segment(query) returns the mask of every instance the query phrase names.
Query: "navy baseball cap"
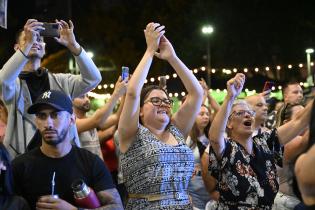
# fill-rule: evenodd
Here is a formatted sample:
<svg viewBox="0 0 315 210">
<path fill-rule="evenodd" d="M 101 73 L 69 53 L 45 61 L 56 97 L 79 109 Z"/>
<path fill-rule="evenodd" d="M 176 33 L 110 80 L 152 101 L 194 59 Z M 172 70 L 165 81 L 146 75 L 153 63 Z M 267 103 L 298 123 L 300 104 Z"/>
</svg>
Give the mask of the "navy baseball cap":
<svg viewBox="0 0 315 210">
<path fill-rule="evenodd" d="M 66 111 L 70 113 L 71 114 L 73 113 L 72 104 L 70 97 L 63 92 L 55 90 L 48 90 L 50 91 L 46 91 L 39 96 L 36 100 L 35 103 L 30 106 L 27 111 L 28 111 L 29 114 L 36 114 L 40 109 L 43 105 L 47 105 L 52 107 L 59 111 Z"/>
</svg>

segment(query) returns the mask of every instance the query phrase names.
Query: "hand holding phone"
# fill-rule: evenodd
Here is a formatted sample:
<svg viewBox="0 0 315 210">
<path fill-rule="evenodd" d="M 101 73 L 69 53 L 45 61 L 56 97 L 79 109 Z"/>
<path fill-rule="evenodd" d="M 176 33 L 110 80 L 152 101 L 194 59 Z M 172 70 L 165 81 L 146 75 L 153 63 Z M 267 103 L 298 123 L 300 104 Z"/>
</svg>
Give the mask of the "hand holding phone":
<svg viewBox="0 0 315 210">
<path fill-rule="evenodd" d="M 129 67 L 122 66 L 122 72 L 121 76 L 122 80 L 125 80 L 127 78 L 128 80 L 129 76 Z"/>
<path fill-rule="evenodd" d="M 268 90 L 272 89 L 273 86 L 274 88 L 275 83 L 271 81 L 266 81 L 264 85 L 264 87 L 262 91 L 263 92 L 267 91 Z"/>
<path fill-rule="evenodd" d="M 40 31 L 40 36 L 49 37 L 59 37 L 59 24 L 57 23 L 48 23 L 44 22 L 43 25 L 43 26 L 45 29 Z"/>
</svg>

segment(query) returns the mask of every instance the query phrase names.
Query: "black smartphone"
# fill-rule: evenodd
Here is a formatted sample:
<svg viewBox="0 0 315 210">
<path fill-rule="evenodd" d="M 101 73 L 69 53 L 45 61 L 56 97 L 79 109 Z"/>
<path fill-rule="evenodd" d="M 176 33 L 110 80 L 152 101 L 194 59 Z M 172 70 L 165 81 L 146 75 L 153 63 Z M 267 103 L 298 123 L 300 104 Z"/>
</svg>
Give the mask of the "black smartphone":
<svg viewBox="0 0 315 210">
<path fill-rule="evenodd" d="M 276 84 L 274 82 L 270 81 L 266 81 L 264 85 L 264 87 L 262 91 L 263 92 L 267 91 L 268 90 L 272 89 L 272 87 Z"/>
<path fill-rule="evenodd" d="M 59 24 L 57 23 L 48 23 L 44 22 L 43 25 L 43 26 L 45 29 L 40 31 L 40 36 L 49 37 L 59 37 Z"/>
<path fill-rule="evenodd" d="M 122 73 L 121 74 L 122 80 L 126 80 L 124 79 L 129 78 L 129 67 L 122 66 Z"/>
</svg>

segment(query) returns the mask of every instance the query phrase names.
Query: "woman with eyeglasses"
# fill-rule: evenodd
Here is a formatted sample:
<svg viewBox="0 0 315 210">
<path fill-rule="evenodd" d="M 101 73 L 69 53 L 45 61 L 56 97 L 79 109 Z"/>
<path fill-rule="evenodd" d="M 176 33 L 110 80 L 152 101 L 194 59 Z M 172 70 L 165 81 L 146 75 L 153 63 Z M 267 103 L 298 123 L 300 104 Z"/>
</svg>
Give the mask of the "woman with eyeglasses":
<svg viewBox="0 0 315 210">
<path fill-rule="evenodd" d="M 297 113 L 295 117 L 289 122 L 269 132 L 263 132 L 259 135 L 252 137 L 254 129 L 254 113 L 246 102 L 233 105 L 236 98 L 242 91 L 245 80 L 245 75 L 240 73 L 227 82 L 227 94 L 221 107 L 214 119 L 211 126 L 209 134 L 210 143 L 209 160 L 209 171 L 218 181 L 218 188 L 220 195 L 219 201 L 216 204 L 216 209 L 228 209 L 232 210 L 237 209 L 241 210 L 258 209 L 262 209 L 267 210 L 272 209 L 273 202 L 279 187 L 277 176 L 275 161 L 275 154 L 281 152 L 280 145 L 288 142 L 300 133 L 308 124 L 310 117 L 311 103 L 302 111 Z M 223 138 L 226 130 L 229 138 Z"/>
<path fill-rule="evenodd" d="M 118 128 L 121 156 L 121 166 L 125 185 L 128 191 L 129 197 L 126 209 L 192 209 L 187 190 L 194 168 L 194 157 L 189 147 L 184 143 L 187 137 L 197 115 L 202 102 L 203 91 L 198 81 L 192 73 L 182 62 L 177 56 L 171 44 L 164 35 L 164 27 L 157 23 L 149 23 L 144 31 L 145 37 L 147 44 L 147 49 L 145 53 L 133 74 L 129 82 L 125 102 L 119 123 Z M 159 58 L 168 62 L 174 69 L 182 81 L 188 93 L 186 100 L 175 114 L 171 117 L 171 110 L 172 102 L 163 88 L 156 86 L 143 87 L 146 78 L 154 55 Z"/>
</svg>

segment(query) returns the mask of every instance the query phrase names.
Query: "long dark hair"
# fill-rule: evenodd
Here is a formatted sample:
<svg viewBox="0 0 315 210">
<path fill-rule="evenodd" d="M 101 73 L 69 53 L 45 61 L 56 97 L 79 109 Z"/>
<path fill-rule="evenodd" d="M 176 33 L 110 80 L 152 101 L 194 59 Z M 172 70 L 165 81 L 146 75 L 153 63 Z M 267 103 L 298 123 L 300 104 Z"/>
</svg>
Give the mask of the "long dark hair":
<svg viewBox="0 0 315 210">
<path fill-rule="evenodd" d="M 196 146 L 197 146 L 197 142 L 199 141 L 198 138 L 200 135 L 200 133 L 197 123 L 195 122 L 190 132 L 190 135 L 189 135 L 192 141 L 192 143 L 190 147 L 193 148 Z M 210 130 L 211 121 L 210 123 L 210 119 L 209 117 L 209 122 L 205 128 L 204 127 L 204 132 L 206 137 L 209 138 L 208 136 L 209 128 Z M 202 105 L 202 107 L 206 107 L 209 112 L 210 115 L 210 112 L 207 106 L 206 105 Z"/>
</svg>

